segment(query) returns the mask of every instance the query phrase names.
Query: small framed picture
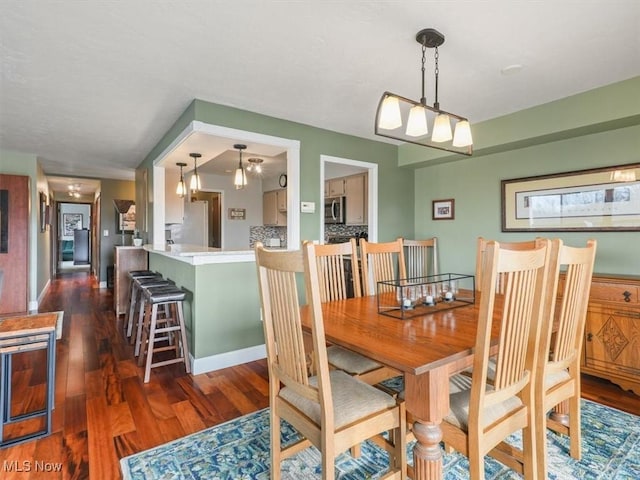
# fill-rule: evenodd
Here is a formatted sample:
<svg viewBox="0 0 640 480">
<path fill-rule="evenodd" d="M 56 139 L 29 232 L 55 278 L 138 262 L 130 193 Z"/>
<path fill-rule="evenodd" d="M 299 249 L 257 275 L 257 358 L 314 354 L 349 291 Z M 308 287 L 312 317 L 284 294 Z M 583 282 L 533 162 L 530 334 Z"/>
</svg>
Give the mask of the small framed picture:
<svg viewBox="0 0 640 480">
<path fill-rule="evenodd" d="M 444 199 L 440 200 L 432 200 L 432 220 L 451 220 L 455 218 L 455 208 L 454 210 L 455 203 L 455 199 Z"/>
</svg>

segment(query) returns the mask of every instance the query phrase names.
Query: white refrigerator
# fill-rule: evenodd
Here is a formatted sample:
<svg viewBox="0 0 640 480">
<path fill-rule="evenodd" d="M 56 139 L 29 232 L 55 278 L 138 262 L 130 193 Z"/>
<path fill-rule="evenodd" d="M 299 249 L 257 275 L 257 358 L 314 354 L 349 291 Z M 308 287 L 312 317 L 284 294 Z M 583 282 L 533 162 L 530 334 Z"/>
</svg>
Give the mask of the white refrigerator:
<svg viewBox="0 0 640 480">
<path fill-rule="evenodd" d="M 208 246 L 208 201 L 185 202 L 184 220 L 181 231 L 181 236 L 180 243 L 196 245 L 206 247 Z"/>
</svg>

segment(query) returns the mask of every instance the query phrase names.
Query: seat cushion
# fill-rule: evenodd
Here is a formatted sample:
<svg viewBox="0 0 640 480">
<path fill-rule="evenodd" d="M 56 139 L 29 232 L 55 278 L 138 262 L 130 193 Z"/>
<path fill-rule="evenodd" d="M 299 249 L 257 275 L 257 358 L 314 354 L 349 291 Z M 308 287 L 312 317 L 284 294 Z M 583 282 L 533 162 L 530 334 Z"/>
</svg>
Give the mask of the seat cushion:
<svg viewBox="0 0 640 480">
<path fill-rule="evenodd" d="M 450 394 L 450 409 L 449 413 L 444 420 L 464 431 L 468 431 L 469 400 L 471 388 L 458 391 Z M 500 403 L 485 408 L 485 426 L 494 422 L 523 405 L 519 397 L 513 396 Z M 487 389 L 492 391 L 492 387 L 488 386 Z"/>
<path fill-rule="evenodd" d="M 327 348 L 328 363 L 336 368 L 344 371 L 352 375 L 360 375 L 381 367 L 382 365 L 362 355 L 335 345 L 332 345 Z"/>
<path fill-rule="evenodd" d="M 560 370 L 546 374 L 544 380 L 544 384 L 545 390 L 549 390 L 552 387 L 556 385 L 571 379 L 571 377 L 568 371 L 563 369 L 564 370 Z"/>
<path fill-rule="evenodd" d="M 335 427 L 339 428 L 372 414 L 395 406 L 396 402 L 393 397 L 351 376 L 340 370 L 332 370 L 330 374 L 330 379 L 334 409 L 334 419 Z M 319 425 L 321 420 L 321 415 L 319 403 L 306 399 L 289 388 L 285 387 L 280 392 L 280 397 L 293 405 Z M 317 387 L 317 377 L 310 377 L 310 384 Z"/>
</svg>

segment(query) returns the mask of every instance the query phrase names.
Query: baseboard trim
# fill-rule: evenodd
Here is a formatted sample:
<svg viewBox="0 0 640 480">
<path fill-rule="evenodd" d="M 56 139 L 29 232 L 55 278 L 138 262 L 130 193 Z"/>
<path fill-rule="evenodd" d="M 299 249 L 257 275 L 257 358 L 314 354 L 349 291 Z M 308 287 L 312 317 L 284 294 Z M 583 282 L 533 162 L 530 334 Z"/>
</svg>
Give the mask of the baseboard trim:
<svg viewBox="0 0 640 480">
<path fill-rule="evenodd" d="M 51 280 L 49 279 L 43 288 L 38 297 L 37 300 L 33 301 L 29 301 L 28 307 L 28 311 L 31 312 L 36 312 L 39 310 L 39 306 L 42 302 L 43 299 L 46 294 L 47 293 L 51 283 Z"/>
<path fill-rule="evenodd" d="M 190 355 L 190 359 L 192 367 L 192 374 L 198 374 L 205 373 L 261 359 L 266 358 L 266 346 L 263 344 L 255 346 L 196 359 Z"/>
</svg>

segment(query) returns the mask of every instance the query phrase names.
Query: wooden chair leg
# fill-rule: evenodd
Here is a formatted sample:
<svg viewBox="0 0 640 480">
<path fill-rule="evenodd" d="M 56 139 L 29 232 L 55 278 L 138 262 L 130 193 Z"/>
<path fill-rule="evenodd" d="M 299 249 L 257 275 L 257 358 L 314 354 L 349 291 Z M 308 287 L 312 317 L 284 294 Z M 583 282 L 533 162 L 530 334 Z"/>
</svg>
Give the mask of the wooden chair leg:
<svg viewBox="0 0 640 480">
<path fill-rule="evenodd" d="M 151 317 L 153 308 L 155 305 L 148 304 L 145 309 L 142 325 L 141 323 L 141 337 L 140 342 L 138 345 L 139 356 L 138 357 L 138 366 L 142 366 L 144 362 L 145 354 L 148 349 L 148 326 L 150 322 Z"/>
<path fill-rule="evenodd" d="M 180 342 L 176 342 L 176 344 L 180 343 L 185 365 L 186 373 L 190 373 L 191 371 L 190 367 L 189 352 L 186 334 L 186 330 L 183 311 L 182 302 L 178 302 L 176 305 L 177 316 L 180 327 Z"/>
<path fill-rule="evenodd" d="M 158 309 L 158 304 L 153 304 L 151 311 L 151 318 L 149 324 L 149 332 L 147 346 L 146 350 L 147 350 L 145 370 L 144 379 L 144 383 L 148 383 L 150 376 L 151 366 L 153 359 L 154 348 L 156 329 Z M 144 357 L 141 354 L 140 358 Z"/>
</svg>

